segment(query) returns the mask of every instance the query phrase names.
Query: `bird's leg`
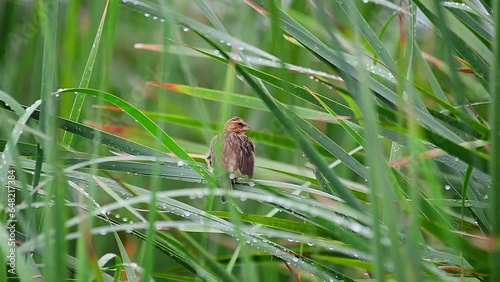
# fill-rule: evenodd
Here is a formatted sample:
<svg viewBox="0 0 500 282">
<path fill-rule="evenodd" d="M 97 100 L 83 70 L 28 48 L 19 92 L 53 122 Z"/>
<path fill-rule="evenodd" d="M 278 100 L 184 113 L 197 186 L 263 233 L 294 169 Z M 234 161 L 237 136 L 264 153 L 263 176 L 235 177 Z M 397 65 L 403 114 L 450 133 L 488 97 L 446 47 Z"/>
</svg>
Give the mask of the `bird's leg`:
<svg viewBox="0 0 500 282">
<path fill-rule="evenodd" d="M 229 176 L 231 184 L 231 188 L 234 188 L 235 183 L 236 185 L 237 178 L 235 174 L 233 173 L 232 172 Z"/>
</svg>

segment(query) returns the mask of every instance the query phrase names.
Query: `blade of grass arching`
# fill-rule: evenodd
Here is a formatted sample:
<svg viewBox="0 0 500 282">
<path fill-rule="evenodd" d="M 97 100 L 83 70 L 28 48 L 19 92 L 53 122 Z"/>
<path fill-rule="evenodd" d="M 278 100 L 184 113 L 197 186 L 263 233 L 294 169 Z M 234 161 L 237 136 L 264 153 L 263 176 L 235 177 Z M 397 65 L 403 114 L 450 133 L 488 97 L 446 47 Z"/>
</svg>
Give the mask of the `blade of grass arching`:
<svg viewBox="0 0 500 282">
<path fill-rule="evenodd" d="M 115 271 L 114 277 L 112 281 L 116 282 L 120 281 L 121 273 L 121 271 L 123 263 L 120 256 L 117 255 L 112 253 L 107 253 L 105 254 L 99 258 L 98 263 L 99 267 L 104 270 L 106 269 L 106 265 L 109 261 L 113 260 L 114 261 Z"/>
<path fill-rule="evenodd" d="M 490 93 L 491 97 L 491 101 L 489 109 L 489 120 L 491 128 L 491 150 L 490 171 L 492 179 L 492 183 L 489 190 L 490 208 L 490 221 L 492 225 L 492 236 L 496 241 L 500 236 L 500 161 L 500 74 L 500 1 L 494 1 L 493 6 L 493 12 L 495 20 L 495 34 L 493 43 L 494 55 L 491 80 L 491 88 Z M 490 277 L 491 281 L 500 280 L 500 269 L 497 264 L 500 259 L 500 249 L 496 245 L 490 254 Z"/>
<path fill-rule="evenodd" d="M 77 92 L 96 97 L 101 98 L 115 105 L 123 110 L 134 119 L 151 134 L 166 148 L 170 150 L 178 157 L 190 163 L 196 163 L 174 140 L 151 120 L 137 109 L 122 99 L 108 93 L 96 90 L 83 88 L 71 88 L 61 90 L 57 93 L 70 93 Z M 196 166 L 192 168 L 196 171 L 212 185 L 218 186 L 212 176 L 204 168 Z"/>
<path fill-rule="evenodd" d="M 86 66 L 85 66 L 81 80 L 79 84 L 79 88 L 84 88 L 88 87 L 93 70 L 94 65 L 97 55 L 103 29 L 106 18 L 109 0 L 106 3 L 100 23 L 88 58 Z M 84 101 L 85 96 L 77 93 L 71 109 L 69 120 L 78 121 L 83 107 Z M 73 137 L 72 133 L 65 132 L 63 136 L 62 143 L 62 147 L 70 147 Z"/>
</svg>

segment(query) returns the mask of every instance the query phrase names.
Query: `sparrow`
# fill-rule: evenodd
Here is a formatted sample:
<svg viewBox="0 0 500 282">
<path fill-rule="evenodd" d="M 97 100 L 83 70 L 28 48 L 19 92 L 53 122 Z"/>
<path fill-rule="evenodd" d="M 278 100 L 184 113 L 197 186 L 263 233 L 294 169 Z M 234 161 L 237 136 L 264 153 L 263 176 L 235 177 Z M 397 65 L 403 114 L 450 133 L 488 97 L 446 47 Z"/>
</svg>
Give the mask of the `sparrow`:
<svg viewBox="0 0 500 282">
<path fill-rule="evenodd" d="M 231 181 L 231 187 L 235 184 L 236 180 L 235 173 L 238 171 L 249 178 L 253 177 L 255 153 L 255 144 L 244 133 L 252 128 L 241 118 L 236 116 L 230 119 L 225 123 L 224 132 L 218 134 L 213 137 L 210 143 L 209 151 L 206 160 L 209 168 L 213 169 L 215 161 L 221 160 L 222 166 L 226 173 L 229 173 L 229 177 Z M 224 197 L 222 197 L 222 202 L 226 202 Z M 219 150 L 223 154 L 218 154 Z M 222 140 L 218 141 L 220 137 Z"/>
</svg>

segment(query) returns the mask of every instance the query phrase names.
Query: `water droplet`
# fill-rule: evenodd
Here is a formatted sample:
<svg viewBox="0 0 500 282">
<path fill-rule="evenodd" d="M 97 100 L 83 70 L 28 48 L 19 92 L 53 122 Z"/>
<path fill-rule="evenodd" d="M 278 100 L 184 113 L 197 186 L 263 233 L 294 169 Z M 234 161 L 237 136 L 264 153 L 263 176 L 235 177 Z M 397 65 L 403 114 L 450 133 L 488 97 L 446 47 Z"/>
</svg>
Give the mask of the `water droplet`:
<svg viewBox="0 0 500 282">
<path fill-rule="evenodd" d="M 183 29 L 184 32 L 188 32 L 189 30 L 190 29 L 186 27 L 184 28 Z"/>
<path fill-rule="evenodd" d="M 444 190 L 450 190 L 451 188 L 451 186 L 447 184 L 447 186 L 446 184 L 444 188 L 446 189 Z"/>
</svg>

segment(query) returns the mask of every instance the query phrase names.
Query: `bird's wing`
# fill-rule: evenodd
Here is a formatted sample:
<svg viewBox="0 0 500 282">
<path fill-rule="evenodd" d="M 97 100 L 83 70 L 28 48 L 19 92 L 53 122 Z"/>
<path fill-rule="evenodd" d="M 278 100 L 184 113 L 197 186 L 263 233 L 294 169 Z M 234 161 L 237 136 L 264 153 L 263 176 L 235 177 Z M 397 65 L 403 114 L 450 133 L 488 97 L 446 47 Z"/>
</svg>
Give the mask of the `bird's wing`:
<svg viewBox="0 0 500 282">
<path fill-rule="evenodd" d="M 238 162 L 238 168 L 243 175 L 247 175 L 250 179 L 253 175 L 254 167 L 255 149 L 255 145 L 249 138 L 245 136 L 246 137 L 242 139 L 240 150 L 240 158 Z"/>
<path fill-rule="evenodd" d="M 215 135 L 212 139 L 210 143 L 209 150 L 209 151 L 205 159 L 206 159 L 207 163 L 209 167 L 213 167 L 214 153 L 214 146 L 215 146 L 217 141 L 218 135 Z"/>
</svg>

